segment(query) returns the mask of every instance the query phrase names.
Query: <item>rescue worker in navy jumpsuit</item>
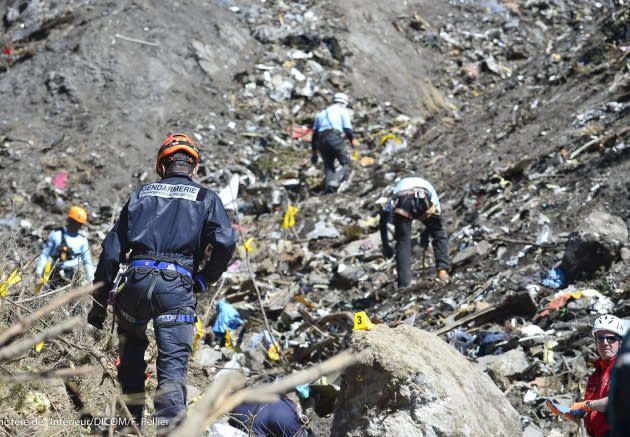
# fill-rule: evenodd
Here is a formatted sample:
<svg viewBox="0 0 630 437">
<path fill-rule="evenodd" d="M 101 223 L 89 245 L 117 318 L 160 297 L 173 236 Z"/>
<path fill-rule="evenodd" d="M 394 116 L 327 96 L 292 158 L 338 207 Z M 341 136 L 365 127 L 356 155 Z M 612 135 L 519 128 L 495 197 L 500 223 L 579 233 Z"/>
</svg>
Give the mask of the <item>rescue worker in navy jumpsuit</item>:
<svg viewBox="0 0 630 437">
<path fill-rule="evenodd" d="M 157 375 L 158 385 L 155 397 L 155 422 L 159 425 L 166 425 L 185 412 L 187 394 L 185 384 L 189 357 L 191 353 L 195 318 L 195 292 L 204 289 L 206 284 L 216 282 L 226 270 L 238 240 L 218 194 L 192 181 L 198 170 L 199 153 L 195 143 L 185 134 L 174 134 L 167 137 L 159 149 L 156 169 L 162 180 L 144 185 L 132 192 L 117 222 L 102 243 L 102 251 L 95 274 L 95 283 L 103 281 L 104 285 L 95 291 L 93 307 L 88 316 L 88 323 L 102 330 L 109 292 L 113 288 L 120 264 L 128 264 L 124 277 L 124 285 L 117 294 L 114 310 L 118 321 L 118 333 L 120 341 L 120 364 L 118 368 L 118 379 L 128 399 L 130 411 L 140 426 L 144 402 L 145 368 L 144 353 L 149 343 L 145 330 L 149 321 L 153 320 L 157 349 Z M 212 246 L 212 253 L 200 270 L 208 244 Z"/>
</svg>

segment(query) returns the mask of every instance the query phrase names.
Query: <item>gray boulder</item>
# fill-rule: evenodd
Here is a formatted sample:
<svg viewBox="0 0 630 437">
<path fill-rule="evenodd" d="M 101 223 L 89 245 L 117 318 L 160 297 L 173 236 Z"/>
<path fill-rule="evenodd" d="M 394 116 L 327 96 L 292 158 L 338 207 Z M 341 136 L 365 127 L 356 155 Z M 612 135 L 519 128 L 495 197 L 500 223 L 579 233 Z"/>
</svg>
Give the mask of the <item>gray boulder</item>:
<svg viewBox="0 0 630 437">
<path fill-rule="evenodd" d="M 371 331 L 354 331 L 352 341 L 352 348 L 358 351 L 368 351 L 368 356 L 362 363 L 347 370 L 341 388 L 340 394 L 336 404 L 331 436 L 369 437 L 400 436 L 467 436 L 488 435 L 517 436 L 522 435 L 519 416 L 502 393 L 487 375 L 474 366 L 458 352 L 435 335 L 406 325 L 393 329 L 383 325 L 376 325 Z"/>
</svg>

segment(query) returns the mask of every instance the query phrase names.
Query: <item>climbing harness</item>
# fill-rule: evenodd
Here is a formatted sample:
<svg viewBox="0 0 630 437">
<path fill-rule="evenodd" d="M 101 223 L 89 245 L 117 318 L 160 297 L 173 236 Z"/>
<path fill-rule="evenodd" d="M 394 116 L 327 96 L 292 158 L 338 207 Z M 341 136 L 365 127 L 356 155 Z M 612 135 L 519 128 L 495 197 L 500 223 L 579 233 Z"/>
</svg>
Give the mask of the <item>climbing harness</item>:
<svg viewBox="0 0 630 437">
<path fill-rule="evenodd" d="M 117 296 L 125 285 L 127 276 L 132 272 L 136 272 L 142 274 L 151 274 L 152 276 L 146 291 L 146 298 L 150 307 L 150 313 L 153 314 L 152 297 L 155 286 L 160 275 L 170 278 L 180 277 L 189 283 L 193 283 L 193 276 L 190 270 L 182 266 L 171 260 L 165 260 L 164 256 L 157 259 L 149 259 L 145 256 L 141 258 L 133 259 L 125 270 L 117 276 L 114 286 L 110 293 L 109 303 L 113 305 L 114 309 L 114 313 L 118 312 L 124 319 L 133 324 L 146 324 L 153 318 L 156 323 L 196 323 L 197 317 L 193 314 L 162 314 L 158 316 L 145 319 L 139 319 L 126 312 L 116 301 Z"/>
<path fill-rule="evenodd" d="M 137 259 L 132 261 L 129 265 L 129 267 L 143 267 L 151 269 L 173 271 L 192 279 L 192 274 L 189 270 L 182 267 L 175 263 L 171 262 L 165 262 L 157 260 L 143 259 Z"/>
<path fill-rule="evenodd" d="M 394 214 L 401 216 L 407 219 L 418 219 L 422 221 L 426 220 L 434 214 L 436 210 L 436 206 L 431 203 L 428 191 L 422 188 L 411 188 L 413 189 L 404 190 L 396 193 L 396 206 L 393 211 Z M 411 200 L 407 200 L 410 196 L 414 196 Z"/>
</svg>

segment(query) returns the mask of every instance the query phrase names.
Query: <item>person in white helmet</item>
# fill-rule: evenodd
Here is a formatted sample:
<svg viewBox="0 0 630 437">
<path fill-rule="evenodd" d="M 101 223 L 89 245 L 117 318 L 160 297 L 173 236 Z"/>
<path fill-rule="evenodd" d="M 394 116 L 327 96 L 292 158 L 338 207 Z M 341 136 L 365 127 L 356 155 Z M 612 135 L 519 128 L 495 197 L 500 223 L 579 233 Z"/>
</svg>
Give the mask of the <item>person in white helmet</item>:
<svg viewBox="0 0 630 437">
<path fill-rule="evenodd" d="M 350 159 L 344 145 L 343 134 L 347 137 L 353 147 L 359 143 L 354 137 L 350 113 L 348 109 L 350 101 L 347 95 L 343 93 L 336 93 L 333 98 L 333 104 L 322 110 L 317 115 L 313 127 L 311 163 L 316 164 L 318 159 L 318 150 L 322 157 L 325 172 L 323 188 L 326 193 L 336 191 L 340 183 L 348 178 L 350 171 Z M 335 159 L 342 166 L 338 174 L 335 170 Z"/>
<path fill-rule="evenodd" d="M 616 361 L 620 346 L 626 331 L 626 327 L 623 321 L 614 315 L 606 315 L 596 318 L 592 330 L 595 341 L 597 352 L 600 358 L 594 363 L 595 370 L 588 379 L 584 400 L 573 404 L 570 409 L 574 413 L 584 413 L 584 422 L 588 435 L 592 437 L 609 437 L 611 430 L 607 417 L 608 403 L 608 395 L 611 379 L 611 373 Z"/>
</svg>

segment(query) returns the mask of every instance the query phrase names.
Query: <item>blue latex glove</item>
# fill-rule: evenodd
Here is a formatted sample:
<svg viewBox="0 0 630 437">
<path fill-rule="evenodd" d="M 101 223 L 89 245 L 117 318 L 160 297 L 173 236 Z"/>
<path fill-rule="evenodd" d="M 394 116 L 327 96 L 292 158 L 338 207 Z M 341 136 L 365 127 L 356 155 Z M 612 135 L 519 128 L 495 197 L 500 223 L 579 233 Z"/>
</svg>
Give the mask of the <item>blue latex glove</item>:
<svg viewBox="0 0 630 437">
<path fill-rule="evenodd" d="M 582 416 L 587 412 L 583 409 L 572 409 L 562 405 L 556 402 L 552 399 L 547 399 L 546 403 L 548 408 L 555 414 L 560 415 L 571 420 L 575 420 Z"/>
<path fill-rule="evenodd" d="M 226 329 L 234 330 L 244 323 L 236 309 L 223 300 L 217 302 L 218 315 L 213 326 L 213 330 L 217 335 L 221 336 L 225 335 Z"/>
<path fill-rule="evenodd" d="M 311 155 L 311 162 L 312 164 L 316 164 L 318 161 L 318 154 L 315 152 L 314 151 Z"/>
<path fill-rule="evenodd" d="M 204 292 L 207 288 L 205 275 L 202 273 L 197 273 L 193 275 L 194 285 L 194 291 L 195 293 Z"/>
</svg>

